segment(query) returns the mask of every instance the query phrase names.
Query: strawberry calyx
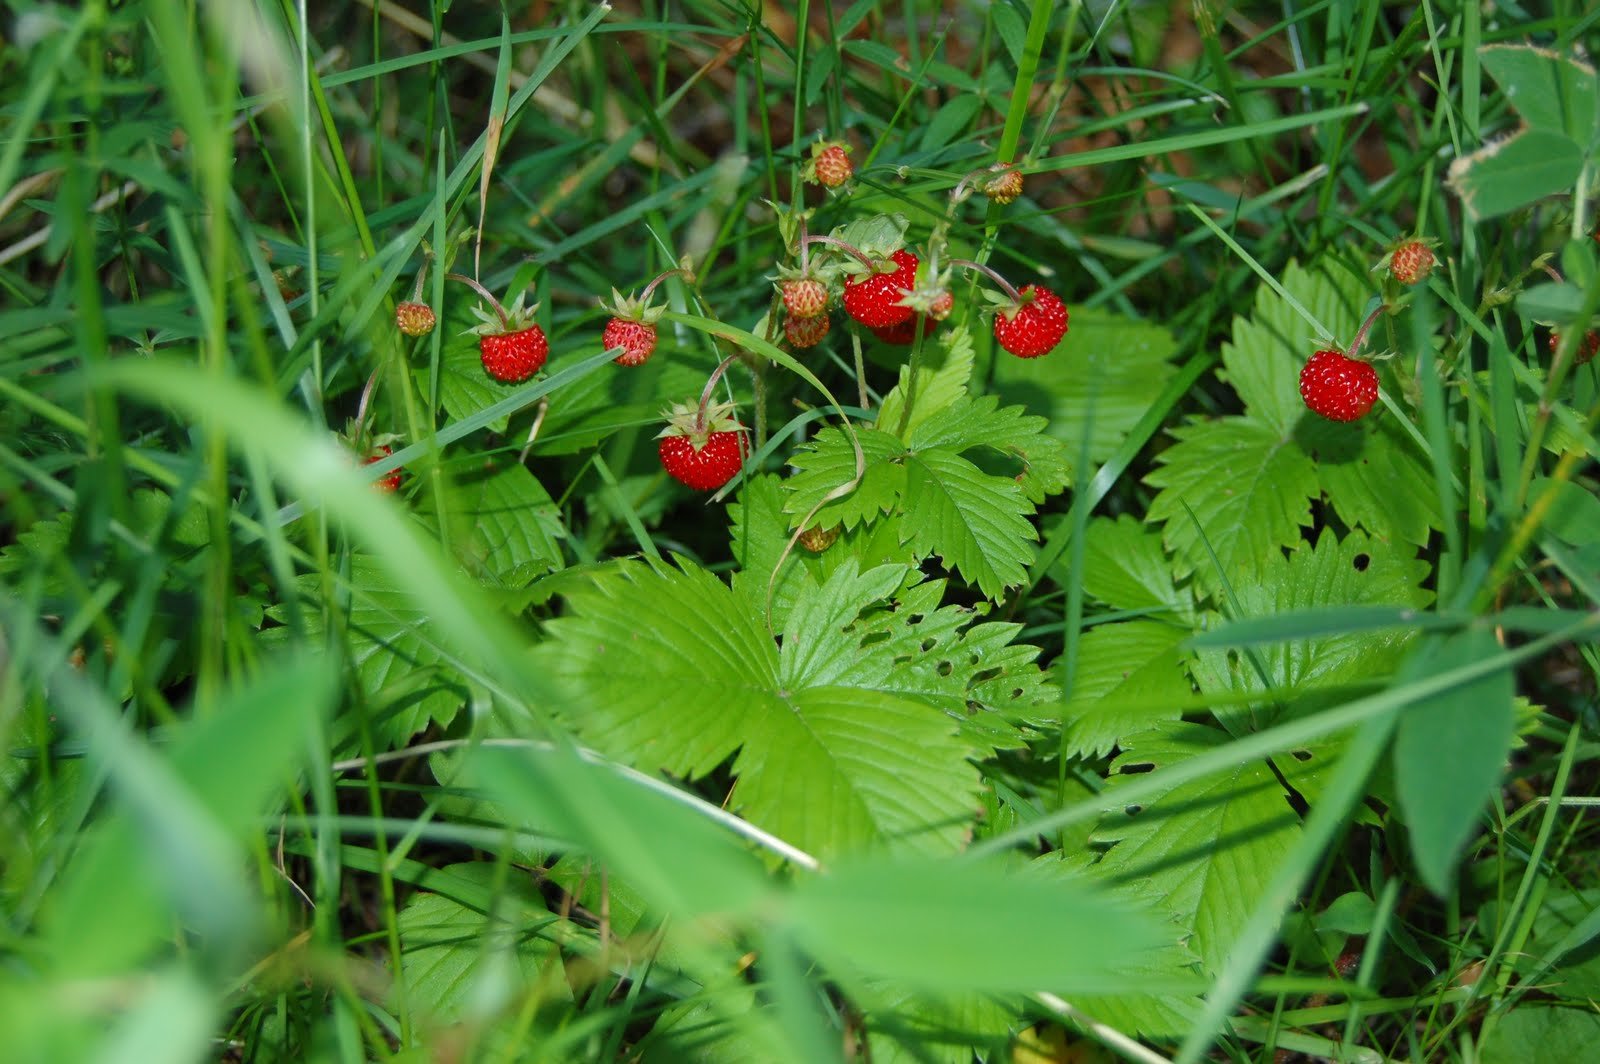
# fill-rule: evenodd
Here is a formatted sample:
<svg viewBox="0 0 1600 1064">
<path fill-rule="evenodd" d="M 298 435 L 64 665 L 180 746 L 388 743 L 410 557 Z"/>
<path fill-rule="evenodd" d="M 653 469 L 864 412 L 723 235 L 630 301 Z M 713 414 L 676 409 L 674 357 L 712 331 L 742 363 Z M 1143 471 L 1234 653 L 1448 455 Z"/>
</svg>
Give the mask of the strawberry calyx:
<svg viewBox="0 0 1600 1064">
<path fill-rule="evenodd" d="M 540 304 L 525 306 L 526 292 L 524 292 L 507 308 L 495 302 L 488 311 L 478 304 L 470 308 L 472 314 L 479 320 L 478 324 L 464 331 L 463 335 L 490 336 L 513 334 L 523 331 L 535 325 L 534 316 Z"/>
<path fill-rule="evenodd" d="M 740 423 L 734 413 L 736 407 L 735 403 L 723 401 L 708 404 L 702 409 L 699 404 L 690 402 L 678 403 L 662 411 L 662 416 L 667 422 L 666 427 L 657 434 L 657 438 L 676 436 L 686 437 L 696 452 L 703 450 L 712 434 L 723 432 L 748 433 L 749 429 Z"/>
<path fill-rule="evenodd" d="M 601 303 L 602 309 L 608 311 L 613 317 L 650 325 L 657 324 L 668 308 L 664 305 L 651 305 L 648 292 L 638 297 L 622 295 L 619 290 L 613 287 L 611 299 Z"/>
</svg>

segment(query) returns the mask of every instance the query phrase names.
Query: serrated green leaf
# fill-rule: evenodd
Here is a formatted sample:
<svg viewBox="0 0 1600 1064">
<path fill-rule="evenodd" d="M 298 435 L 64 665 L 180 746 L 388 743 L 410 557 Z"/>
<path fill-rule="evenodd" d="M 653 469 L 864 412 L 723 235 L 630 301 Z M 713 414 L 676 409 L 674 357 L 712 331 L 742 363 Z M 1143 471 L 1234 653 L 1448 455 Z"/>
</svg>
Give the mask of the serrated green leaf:
<svg viewBox="0 0 1600 1064">
<path fill-rule="evenodd" d="M 965 395 L 974 363 L 974 345 L 968 328 L 961 326 L 943 332 L 932 352 L 940 356 L 936 359 L 925 357 L 924 365 L 918 368 L 915 404 L 907 425 L 907 434 L 932 415 L 950 406 Z M 910 364 L 901 365 L 897 384 L 881 401 L 875 426 L 885 431 L 898 433 L 911 373 Z"/>
<path fill-rule="evenodd" d="M 1388 416 L 1369 417 L 1355 423 L 1335 423 L 1307 413 L 1295 430 L 1295 441 L 1314 459 L 1320 488 L 1344 522 L 1364 528 L 1375 535 L 1422 546 L 1428 543 L 1431 530 L 1441 527 L 1434 481 L 1428 462 L 1396 420 Z"/>
<path fill-rule="evenodd" d="M 856 429 L 866 465 L 862 481 L 846 496 L 826 504 L 810 522 L 825 527 L 840 523 L 847 529 L 894 510 L 905 487 L 905 467 L 899 460 L 905 452 L 904 445 L 891 434 L 872 429 Z M 785 482 L 789 494 L 784 507 L 796 523 L 833 492 L 855 480 L 856 458 L 849 438 L 842 429 L 830 428 L 820 431 L 810 445 L 797 451 L 790 461 L 798 471 Z"/>
<path fill-rule="evenodd" d="M 1221 970 L 1258 897 L 1299 836 L 1300 824 L 1279 781 L 1265 761 L 1251 759 L 1209 776 L 1165 790 L 1140 804 L 1108 815 L 1097 827 L 1095 840 L 1115 843 L 1094 867 L 1096 874 L 1119 880 L 1140 878 L 1163 898 L 1163 909 L 1195 933 L 1189 944 L 1209 974 Z M 1226 745 L 1230 738 L 1218 728 L 1175 722 L 1126 738 L 1103 794 L 1109 807 L 1116 804 L 1119 783 L 1161 770 Z M 1280 766 L 1293 786 L 1300 770 L 1287 757 Z"/>
<path fill-rule="evenodd" d="M 783 482 L 774 475 L 748 478 L 729 511 L 732 554 L 739 567 L 731 578 L 734 591 L 757 609 L 765 609 L 771 575 L 792 533 L 790 515 L 784 512 Z M 862 570 L 889 563 L 915 564 L 916 559 L 911 550 L 899 542 L 893 522 L 879 522 L 842 531 L 838 539 L 819 555 L 798 544 L 783 563 L 783 569 L 772 590 L 772 624 L 781 629 L 801 588 L 817 588 L 846 561 L 853 559 Z"/>
<path fill-rule="evenodd" d="M 1116 519 L 1094 518 L 1086 526 L 1081 580 L 1084 590 L 1095 599 L 1118 610 L 1154 610 L 1185 622 L 1193 617 L 1193 596 L 1176 586 L 1169 561 L 1159 531 L 1125 513 Z M 1068 578 L 1063 561 L 1052 571 L 1059 583 L 1065 583 Z"/>
<path fill-rule="evenodd" d="M 447 726 L 465 702 L 469 691 L 460 675 L 448 662 L 448 655 L 431 636 L 431 620 L 407 589 L 396 586 L 380 563 L 365 554 L 351 556 L 349 580 L 355 590 L 345 622 L 350 662 L 355 668 L 372 713 L 371 723 L 379 749 L 398 747 L 431 723 Z M 315 573 L 299 576 L 295 585 L 305 607 L 301 615 L 308 639 L 315 641 L 323 633 L 322 578 Z M 268 628 L 258 635 L 262 645 L 272 647 L 287 643 L 289 628 Z M 280 604 L 267 609 L 267 615 L 282 624 L 287 620 L 286 608 Z"/>
<path fill-rule="evenodd" d="M 1448 183 L 1460 198 L 1469 215 L 1477 221 L 1498 217 L 1528 205 L 1544 197 L 1572 191 L 1583 166 L 1583 147 L 1564 134 L 1526 128 L 1511 136 L 1457 160 L 1450 166 Z"/>
<path fill-rule="evenodd" d="M 566 533 L 554 501 L 524 465 L 514 462 L 491 468 L 475 468 L 459 480 L 461 508 L 450 516 L 459 526 L 450 539 L 458 557 L 474 572 L 492 578 L 503 586 L 520 587 L 535 577 L 559 567 L 563 560 L 559 541 Z"/>
<path fill-rule="evenodd" d="M 1408 828 L 1412 851 L 1423 882 L 1438 895 L 1450 895 L 1461 850 L 1476 829 L 1481 812 L 1498 785 L 1516 730 L 1515 683 L 1509 667 L 1409 706 L 1401 718 L 1394 745 L 1396 794 Z M 1437 637 L 1418 647 L 1402 674 L 1402 679 L 1417 680 L 1504 655 L 1489 628 L 1472 628 L 1449 636 Z"/>
<path fill-rule="evenodd" d="M 572 726 L 589 744 L 641 767 L 692 777 L 704 775 L 738 749 L 733 807 L 791 842 L 826 858 L 859 846 L 880 845 L 923 851 L 948 850 L 959 844 L 976 804 L 977 773 L 967 760 L 977 748 L 941 704 L 894 691 L 895 662 L 876 651 L 876 664 L 862 672 L 864 634 L 855 627 L 856 614 L 903 582 L 905 567 L 888 565 L 864 574 L 848 559 L 819 588 L 803 587 L 792 606 L 782 653 L 766 633 L 758 608 L 701 569 L 622 563 L 569 593 L 567 615 L 551 622 L 542 660 L 574 690 Z M 954 681 L 964 687 L 975 680 L 970 669 Z"/>
<path fill-rule="evenodd" d="M 920 555 L 938 555 L 946 566 L 956 570 L 990 599 L 998 600 L 1008 587 L 1021 585 L 1033 556 L 1037 531 L 1025 515 L 1033 510 L 1016 481 L 985 474 L 960 456 L 936 448 L 913 455 L 907 462 L 907 497 L 911 505 L 902 534 Z"/>
<path fill-rule="evenodd" d="M 1300 527 L 1311 523 L 1309 499 L 1317 494 L 1316 474 L 1311 457 L 1268 425 L 1252 419 L 1232 417 L 1185 427 L 1174 432 L 1179 442 L 1160 455 L 1160 466 L 1146 477 L 1146 482 L 1161 489 L 1150 505 L 1149 520 L 1164 522 L 1164 540 L 1185 571 L 1193 571 L 1208 588 L 1219 584 L 1207 542 L 1230 580 L 1243 579 L 1279 551 L 1300 541 Z"/>
<path fill-rule="evenodd" d="M 1331 531 L 1323 531 L 1316 544 L 1270 558 L 1249 582 L 1236 582 L 1233 587 L 1238 619 L 1261 618 L 1331 606 L 1384 606 L 1420 610 L 1430 603 L 1433 595 L 1421 586 L 1429 574 L 1428 564 L 1356 531 L 1339 540 Z M 1414 635 L 1410 629 L 1388 629 L 1339 632 L 1257 647 L 1249 657 L 1219 648 L 1199 648 L 1191 669 L 1202 692 L 1217 693 L 1266 690 L 1255 665 L 1263 668 L 1272 689 L 1285 695 L 1321 686 L 1370 681 L 1397 668 Z"/>
<path fill-rule="evenodd" d="M 998 452 L 1020 460 L 1019 479 L 1030 500 L 1036 504 L 1064 489 L 1071 479 L 1064 444 L 1045 433 L 1047 424 L 1044 418 L 1026 413 L 1019 405 L 999 409 L 999 396 L 985 395 L 973 400 L 959 400 L 940 409 L 917 425 L 907 436 L 907 448 L 915 452 L 936 448 L 960 454 L 980 448 Z"/>
<path fill-rule="evenodd" d="M 1505 95 L 1507 100 L 1531 129 L 1565 136 L 1581 146 L 1592 146 L 1600 132 L 1600 109 L 1597 105 L 1597 81 L 1594 67 L 1575 57 L 1528 45 L 1516 44 L 1495 44 L 1478 48 L 1478 57 Z"/>
<path fill-rule="evenodd" d="M 830 236 L 859 250 L 869 258 L 885 258 L 894 251 L 904 247 L 906 231 L 909 223 L 905 216 L 898 214 L 878 214 L 858 217 L 843 225 L 835 227 Z"/>
<path fill-rule="evenodd" d="M 510 395 L 518 386 L 498 382 L 489 377 L 483 367 L 478 347 L 475 343 L 450 341 L 444 345 L 439 364 L 439 400 L 452 421 L 462 421 Z M 504 433 L 509 422 L 509 416 L 503 416 L 489 422 L 487 427 L 493 432 Z M 429 368 L 421 367 L 413 371 L 419 387 L 426 390 L 429 382 Z"/>
<path fill-rule="evenodd" d="M 492 914 L 472 907 L 456 896 L 420 890 L 409 899 L 396 918 L 401 946 L 400 961 L 409 1008 L 444 1023 L 489 1019 L 497 1005 L 503 1006 L 513 988 L 519 997 L 531 986 L 541 986 L 544 996 L 571 998 L 564 974 L 549 979 L 550 965 L 560 965 L 560 947 L 537 933 L 538 926 L 553 920 L 528 878 L 500 873 L 490 862 L 467 862 L 447 866 L 429 874 L 430 885 L 458 882 L 494 899 Z M 503 881 L 496 892 L 497 874 Z"/>
<path fill-rule="evenodd" d="M 1172 363 L 1178 345 L 1169 332 L 1151 323 L 1134 321 L 1103 310 L 1073 308 L 1069 335 L 1061 348 L 1051 356 L 1032 360 L 999 356 L 993 370 L 993 390 L 1006 404 L 1020 404 L 1032 413 L 1047 417 L 1047 432 L 1065 444 L 1069 455 L 1077 455 L 1087 432 L 1091 460 L 1099 462 L 1109 459 L 1159 396 L 1176 370 Z"/>
<path fill-rule="evenodd" d="M 1079 646 L 1078 665 L 1070 697 L 1063 714 L 1065 732 L 1062 749 L 1072 757 L 1102 757 L 1125 737 L 1181 717 L 1181 706 L 1191 693 L 1181 648 L 1188 630 L 1147 620 L 1096 626 L 1083 634 Z"/>
</svg>

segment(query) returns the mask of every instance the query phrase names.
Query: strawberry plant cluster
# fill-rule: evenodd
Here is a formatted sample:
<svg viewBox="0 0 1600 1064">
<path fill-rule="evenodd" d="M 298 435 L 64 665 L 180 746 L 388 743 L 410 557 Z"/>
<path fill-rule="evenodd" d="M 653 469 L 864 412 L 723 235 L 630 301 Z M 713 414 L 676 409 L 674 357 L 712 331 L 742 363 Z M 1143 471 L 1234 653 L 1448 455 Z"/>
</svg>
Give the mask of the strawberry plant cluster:
<svg viewBox="0 0 1600 1064">
<path fill-rule="evenodd" d="M 1600 82 L 1583 46 L 1594 20 L 1483 8 L 1286 8 L 1259 26 L 1248 11 L 919 0 L 902 5 L 534 4 L 524 11 L 452 4 L 181 6 L 138 1 L 23 12 L 0 43 L 12 147 L 0 153 L 0 311 L 18 354 L 0 373 L 0 914 L 0 1017 L 18 1059 L 887 1061 L 1580 1060 L 1594 1039 L 1596 834 L 1583 813 L 1600 778 Z"/>
</svg>

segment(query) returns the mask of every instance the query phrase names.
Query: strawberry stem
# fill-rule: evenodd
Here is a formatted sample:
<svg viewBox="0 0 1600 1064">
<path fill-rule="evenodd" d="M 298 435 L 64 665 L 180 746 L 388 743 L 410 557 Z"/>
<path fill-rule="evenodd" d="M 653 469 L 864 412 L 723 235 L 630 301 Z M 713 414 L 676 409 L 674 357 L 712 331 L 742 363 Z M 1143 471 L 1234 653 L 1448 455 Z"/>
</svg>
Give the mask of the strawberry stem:
<svg viewBox="0 0 1600 1064">
<path fill-rule="evenodd" d="M 802 276 L 809 276 L 809 249 L 808 232 L 804 214 L 802 212 L 798 219 L 799 253 L 799 267 Z"/>
<path fill-rule="evenodd" d="M 812 235 L 801 238 L 802 251 L 808 244 L 821 244 L 835 248 L 853 257 L 874 272 L 878 272 L 879 265 L 872 260 L 857 248 L 835 237 L 824 235 Z"/>
<path fill-rule="evenodd" d="M 1003 277 L 994 270 L 986 265 L 964 259 L 950 259 L 950 265 L 981 272 L 997 283 L 1013 302 L 1020 306 L 1026 302 L 1017 290 Z"/>
<path fill-rule="evenodd" d="M 661 273 L 651 280 L 640 294 L 638 301 L 641 307 L 647 306 L 650 298 L 656 288 L 668 278 L 677 275 L 688 277 L 692 276 L 688 271 L 680 267 L 667 270 Z"/>
<path fill-rule="evenodd" d="M 708 379 L 699 400 L 694 427 L 697 435 L 705 431 L 706 423 L 706 414 L 715 385 L 731 364 L 738 360 L 739 355 L 735 354 L 727 357 L 719 364 Z"/>
<path fill-rule="evenodd" d="M 965 175 L 953 190 L 950 196 L 952 203 L 959 203 L 965 200 L 971 193 L 967 190 L 979 179 L 1014 168 L 1015 164 L 1010 162 L 997 162 L 987 167 L 972 171 Z"/>
<path fill-rule="evenodd" d="M 1347 357 L 1355 360 L 1371 328 L 1380 315 L 1389 309 L 1389 304 L 1381 303 L 1365 319 L 1347 353 Z"/>
<path fill-rule="evenodd" d="M 365 422 L 368 406 L 378 378 L 379 369 L 375 369 L 366 381 L 359 398 L 355 419 L 355 428 L 352 443 L 359 448 L 365 436 Z"/>
<path fill-rule="evenodd" d="M 504 308 L 492 293 L 474 278 L 458 273 L 450 272 L 446 274 L 446 279 L 456 281 L 467 285 L 480 295 L 490 306 L 499 320 L 502 327 L 505 331 L 510 331 L 510 323 Z"/>
</svg>

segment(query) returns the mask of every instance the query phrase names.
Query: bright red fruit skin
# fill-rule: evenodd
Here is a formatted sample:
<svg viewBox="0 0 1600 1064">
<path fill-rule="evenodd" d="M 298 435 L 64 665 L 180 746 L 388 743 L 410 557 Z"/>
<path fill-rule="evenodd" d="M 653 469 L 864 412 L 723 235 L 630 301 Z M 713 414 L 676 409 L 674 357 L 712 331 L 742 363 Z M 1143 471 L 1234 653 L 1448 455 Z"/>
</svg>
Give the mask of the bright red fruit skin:
<svg viewBox="0 0 1600 1064">
<path fill-rule="evenodd" d="M 919 259 L 905 248 L 894 252 L 891 256 L 898 268 L 892 273 L 875 273 L 857 278 L 846 277 L 842 300 L 846 313 L 868 328 L 882 328 L 899 324 L 909 319 L 913 313 L 912 308 L 898 304 L 903 297 L 902 290 L 913 288 Z"/>
<path fill-rule="evenodd" d="M 519 383 L 531 377 L 543 367 L 548 356 L 548 343 L 542 328 L 536 324 L 512 333 L 481 335 L 479 343 L 481 360 L 485 370 L 492 378 L 503 383 Z"/>
<path fill-rule="evenodd" d="M 1063 302 L 1049 289 L 1034 285 L 1021 288 L 1019 294 L 1030 301 L 1021 306 L 1008 318 L 1003 308 L 994 316 L 993 333 L 1001 347 L 1014 355 L 1024 358 L 1039 357 L 1054 349 L 1068 331 L 1069 315 Z"/>
<path fill-rule="evenodd" d="M 388 474 L 374 481 L 374 486 L 381 491 L 392 493 L 400 487 L 402 480 L 402 474 L 400 469 L 395 469 Z M 380 445 L 374 449 L 373 453 L 363 461 L 365 465 L 371 465 L 392 454 L 392 449 L 386 445 Z"/>
<path fill-rule="evenodd" d="M 614 360 L 618 364 L 631 367 L 644 363 L 653 353 L 657 339 L 657 331 L 654 325 L 628 318 L 612 317 L 603 331 L 603 346 L 608 349 L 622 347 L 625 352 Z"/>
<path fill-rule="evenodd" d="M 1349 358 L 1337 350 L 1318 350 L 1307 362 L 1299 375 L 1300 392 L 1308 408 L 1324 417 L 1337 422 L 1351 422 L 1365 416 L 1378 400 L 1378 377 L 1371 363 Z"/>
<path fill-rule="evenodd" d="M 893 326 L 874 328 L 870 330 L 880 341 L 897 346 L 908 346 L 914 344 L 919 317 L 924 323 L 922 328 L 924 338 L 932 336 L 936 329 L 936 323 L 930 319 L 919 315 L 914 315 L 905 321 Z"/>
<path fill-rule="evenodd" d="M 694 490 L 709 491 L 718 489 L 733 479 L 742 466 L 745 450 L 744 433 L 731 431 L 720 431 L 709 433 L 704 447 L 696 451 L 689 436 L 677 435 L 662 436 L 658 442 L 658 451 L 663 466 L 670 476 Z"/>
</svg>

